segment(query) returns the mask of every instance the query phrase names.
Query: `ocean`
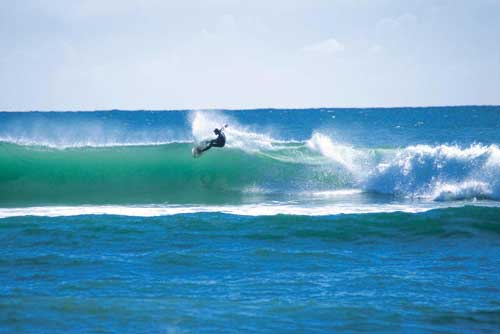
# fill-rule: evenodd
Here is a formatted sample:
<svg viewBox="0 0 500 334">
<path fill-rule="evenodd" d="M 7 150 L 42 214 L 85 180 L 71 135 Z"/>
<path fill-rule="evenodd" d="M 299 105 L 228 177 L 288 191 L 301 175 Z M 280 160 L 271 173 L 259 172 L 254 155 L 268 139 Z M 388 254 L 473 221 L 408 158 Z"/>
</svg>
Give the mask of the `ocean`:
<svg viewBox="0 0 500 334">
<path fill-rule="evenodd" d="M 207 110 L 149 111 L 39 112 L 0 112 L 0 329 L 0 333 L 465 333 L 500 333 L 500 107 L 488 106 L 416 108 Z M 195 142 L 214 137 L 212 130 L 227 123 L 225 148 L 212 148 L 195 160 L 190 153 Z"/>
</svg>

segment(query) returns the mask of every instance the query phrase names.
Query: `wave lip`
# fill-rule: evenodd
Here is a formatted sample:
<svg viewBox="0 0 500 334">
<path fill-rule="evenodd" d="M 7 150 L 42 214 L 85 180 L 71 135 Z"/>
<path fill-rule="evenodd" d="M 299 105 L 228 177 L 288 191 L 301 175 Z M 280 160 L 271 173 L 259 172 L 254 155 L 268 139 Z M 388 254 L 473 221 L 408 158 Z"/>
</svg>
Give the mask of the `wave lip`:
<svg viewBox="0 0 500 334">
<path fill-rule="evenodd" d="M 67 149 L 90 148 L 105 148 L 122 147 L 145 146 L 158 146 L 179 143 L 193 143 L 193 140 L 183 140 L 161 141 L 109 141 L 105 142 L 88 140 L 84 141 L 75 141 L 68 143 L 64 142 L 58 143 L 51 141 L 41 140 L 37 140 L 22 138 L 0 137 L 0 144 L 14 144 L 19 146 L 23 146 L 35 148 L 39 148 L 58 149 L 63 150 Z"/>
</svg>

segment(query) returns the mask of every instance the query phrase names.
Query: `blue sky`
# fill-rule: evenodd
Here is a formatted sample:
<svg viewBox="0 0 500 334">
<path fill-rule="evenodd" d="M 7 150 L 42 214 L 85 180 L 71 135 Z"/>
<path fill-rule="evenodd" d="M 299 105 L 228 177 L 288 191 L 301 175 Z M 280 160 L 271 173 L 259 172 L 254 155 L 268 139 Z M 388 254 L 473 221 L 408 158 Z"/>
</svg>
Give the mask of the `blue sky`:
<svg viewBox="0 0 500 334">
<path fill-rule="evenodd" d="M 266 1 L 193 0 L 173 1 L 88 0 L 84 1 L 44 0 L 0 1 L 0 110 L 181 109 L 284 107 L 361 107 L 484 104 L 500 104 L 500 0 L 414 1 L 410 0 Z"/>
</svg>

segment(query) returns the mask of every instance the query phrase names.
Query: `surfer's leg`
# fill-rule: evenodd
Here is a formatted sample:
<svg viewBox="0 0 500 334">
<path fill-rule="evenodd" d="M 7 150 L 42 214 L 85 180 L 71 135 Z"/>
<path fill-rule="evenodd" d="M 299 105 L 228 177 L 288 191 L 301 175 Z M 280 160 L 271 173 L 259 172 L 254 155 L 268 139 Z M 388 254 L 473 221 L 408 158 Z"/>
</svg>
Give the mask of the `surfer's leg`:
<svg viewBox="0 0 500 334">
<path fill-rule="evenodd" d="M 210 143 L 211 147 L 219 147 L 219 148 L 224 146 L 225 142 L 224 140 L 219 137 L 219 138 L 213 140 L 212 139 Z"/>
<path fill-rule="evenodd" d="M 213 145 L 213 141 L 210 141 L 208 145 L 199 152 L 204 152 L 210 149 Z"/>
</svg>

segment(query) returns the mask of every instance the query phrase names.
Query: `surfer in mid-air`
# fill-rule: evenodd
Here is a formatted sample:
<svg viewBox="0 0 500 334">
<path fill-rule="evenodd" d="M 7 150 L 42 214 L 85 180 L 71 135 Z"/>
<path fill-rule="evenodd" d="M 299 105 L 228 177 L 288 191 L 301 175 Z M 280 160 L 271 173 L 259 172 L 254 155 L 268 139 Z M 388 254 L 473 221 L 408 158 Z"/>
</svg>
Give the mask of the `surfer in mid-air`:
<svg viewBox="0 0 500 334">
<path fill-rule="evenodd" d="M 226 138 L 224 133 L 223 131 L 226 126 L 227 128 L 227 124 L 220 128 L 222 129 L 214 129 L 214 133 L 217 137 L 218 138 L 209 141 L 208 146 L 207 146 L 201 150 L 201 152 L 205 152 L 206 151 L 212 147 L 224 147 L 226 142 Z"/>
<path fill-rule="evenodd" d="M 220 147 L 220 148 L 224 147 L 226 142 L 226 138 L 224 133 L 223 131 L 228 125 L 226 124 L 219 129 L 215 128 L 213 132 L 217 137 L 217 138 L 210 140 L 203 141 L 200 145 L 194 148 L 193 149 L 193 156 L 196 157 L 200 155 L 204 152 L 208 150 L 213 147 Z"/>
</svg>

